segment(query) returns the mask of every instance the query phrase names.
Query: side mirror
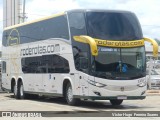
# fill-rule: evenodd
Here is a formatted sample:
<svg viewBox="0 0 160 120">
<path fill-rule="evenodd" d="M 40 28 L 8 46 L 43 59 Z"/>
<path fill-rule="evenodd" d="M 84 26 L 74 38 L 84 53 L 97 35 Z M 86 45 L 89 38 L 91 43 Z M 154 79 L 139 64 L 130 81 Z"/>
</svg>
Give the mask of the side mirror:
<svg viewBox="0 0 160 120">
<path fill-rule="evenodd" d="M 150 42 L 153 46 L 153 57 L 157 58 L 158 56 L 158 51 L 159 47 L 157 42 L 155 40 L 148 38 L 144 38 L 144 41 Z"/>
<path fill-rule="evenodd" d="M 74 40 L 82 43 L 88 43 L 89 44 L 91 49 L 91 53 L 93 56 L 97 56 L 98 55 L 98 51 L 97 44 L 93 38 L 88 36 L 74 36 L 74 38 L 73 36 Z"/>
<path fill-rule="evenodd" d="M 82 57 L 79 58 L 80 65 L 80 69 L 82 69 L 83 70 L 88 68 L 88 58 Z"/>
</svg>

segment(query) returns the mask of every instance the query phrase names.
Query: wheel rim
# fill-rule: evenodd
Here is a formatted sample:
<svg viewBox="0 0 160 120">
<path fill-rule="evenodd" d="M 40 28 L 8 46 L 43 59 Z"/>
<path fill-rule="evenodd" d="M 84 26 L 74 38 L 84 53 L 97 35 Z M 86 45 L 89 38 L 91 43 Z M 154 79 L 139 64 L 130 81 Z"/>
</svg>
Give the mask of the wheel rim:
<svg viewBox="0 0 160 120">
<path fill-rule="evenodd" d="M 67 96 L 69 101 L 72 101 L 73 97 L 72 88 L 70 87 L 72 86 L 68 87 Z"/>
<path fill-rule="evenodd" d="M 20 95 L 23 96 L 24 95 L 23 90 L 23 85 L 21 85 L 20 90 Z"/>
<path fill-rule="evenodd" d="M 17 93 L 17 89 L 15 84 L 14 86 L 14 94 L 16 97 Z"/>
</svg>

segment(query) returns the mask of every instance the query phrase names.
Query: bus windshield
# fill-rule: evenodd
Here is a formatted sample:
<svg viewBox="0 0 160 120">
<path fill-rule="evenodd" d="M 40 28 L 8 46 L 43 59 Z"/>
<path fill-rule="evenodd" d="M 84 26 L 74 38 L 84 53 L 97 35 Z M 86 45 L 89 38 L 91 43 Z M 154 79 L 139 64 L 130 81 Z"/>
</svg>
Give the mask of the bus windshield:
<svg viewBox="0 0 160 120">
<path fill-rule="evenodd" d="M 95 73 L 96 77 L 111 79 L 113 79 L 118 80 L 116 79 L 124 80 L 133 79 L 143 77 L 145 76 L 146 67 L 145 62 L 145 56 L 144 47 L 134 48 L 112 48 L 102 47 L 98 47 L 99 52 L 98 56 L 95 57 Z"/>
<path fill-rule="evenodd" d="M 136 17 L 134 13 L 126 12 L 115 12 L 111 11 L 113 12 L 88 12 L 86 13 L 87 25 L 87 29 L 88 35 L 94 38 L 102 39 L 107 40 L 126 40 L 124 41 L 131 40 L 135 40 L 142 39 L 142 37 L 143 37 L 141 28 L 137 18 Z"/>
</svg>

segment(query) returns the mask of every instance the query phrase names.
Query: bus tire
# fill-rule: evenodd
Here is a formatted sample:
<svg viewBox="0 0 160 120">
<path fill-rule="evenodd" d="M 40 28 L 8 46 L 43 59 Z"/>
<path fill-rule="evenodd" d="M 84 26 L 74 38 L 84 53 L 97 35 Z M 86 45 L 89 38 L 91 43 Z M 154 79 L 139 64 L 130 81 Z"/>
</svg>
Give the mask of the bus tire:
<svg viewBox="0 0 160 120">
<path fill-rule="evenodd" d="M 14 98 L 18 99 L 17 98 L 17 87 L 15 83 L 13 88 Z"/>
<path fill-rule="evenodd" d="M 68 104 L 70 105 L 74 105 L 79 104 L 77 103 L 81 100 L 73 97 L 72 87 L 70 83 L 68 83 L 66 87 L 65 98 Z"/>
<path fill-rule="evenodd" d="M 17 98 L 20 99 L 24 99 L 25 94 L 24 93 L 23 83 L 21 82 L 19 82 L 17 88 Z"/>
<path fill-rule="evenodd" d="M 123 101 L 124 100 L 118 100 L 114 99 L 116 100 L 110 100 L 110 102 L 111 104 L 116 106 L 117 105 L 121 105 Z"/>
</svg>

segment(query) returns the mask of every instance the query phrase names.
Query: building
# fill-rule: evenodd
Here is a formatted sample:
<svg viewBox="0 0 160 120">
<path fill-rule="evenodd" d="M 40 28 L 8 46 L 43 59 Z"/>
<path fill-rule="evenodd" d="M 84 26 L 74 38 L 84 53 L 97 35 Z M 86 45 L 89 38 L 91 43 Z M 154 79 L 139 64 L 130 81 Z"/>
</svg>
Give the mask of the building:
<svg viewBox="0 0 160 120">
<path fill-rule="evenodd" d="M 3 0 L 3 20 L 4 18 L 3 26 L 4 28 L 10 26 L 17 24 L 21 23 L 20 22 L 21 15 L 20 13 L 21 7 L 20 9 L 21 5 L 20 2 L 22 1 L 20 0 Z"/>
</svg>

